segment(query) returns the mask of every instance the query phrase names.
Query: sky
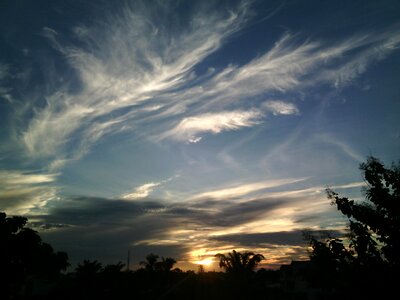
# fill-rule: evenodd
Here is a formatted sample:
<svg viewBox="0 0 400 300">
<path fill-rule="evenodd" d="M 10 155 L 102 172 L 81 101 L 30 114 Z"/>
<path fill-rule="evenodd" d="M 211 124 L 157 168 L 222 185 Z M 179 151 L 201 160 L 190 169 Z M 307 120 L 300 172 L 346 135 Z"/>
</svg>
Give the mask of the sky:
<svg viewBox="0 0 400 300">
<path fill-rule="evenodd" d="M 308 259 L 307 245 L 302 233 L 342 235 L 347 221 L 330 203 L 324 190 L 328 187 L 355 200 L 363 200 L 362 190 L 365 185 L 359 166 L 371 154 L 387 164 L 398 161 L 400 151 L 400 1 L 252 1 L 53 1 L 1 0 L 0 6 L 0 209 L 8 214 L 28 216 L 30 225 L 57 250 L 67 251 L 73 266 L 85 259 L 96 259 L 104 263 L 126 262 L 128 250 L 133 269 L 150 252 L 175 258 L 182 269 L 196 269 L 200 263 L 208 270 L 219 270 L 213 255 L 234 250 L 261 253 L 265 256 L 262 266 L 273 268 L 290 261 Z"/>
</svg>

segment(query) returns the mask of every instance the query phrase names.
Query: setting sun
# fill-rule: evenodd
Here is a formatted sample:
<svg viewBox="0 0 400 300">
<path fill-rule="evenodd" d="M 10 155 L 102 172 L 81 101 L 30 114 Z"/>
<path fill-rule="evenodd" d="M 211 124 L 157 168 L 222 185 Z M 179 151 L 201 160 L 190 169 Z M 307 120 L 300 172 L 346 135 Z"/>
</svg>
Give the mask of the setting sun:
<svg viewBox="0 0 400 300">
<path fill-rule="evenodd" d="M 194 262 L 194 264 L 206 266 L 210 266 L 214 261 L 212 258 L 207 258 Z"/>
</svg>

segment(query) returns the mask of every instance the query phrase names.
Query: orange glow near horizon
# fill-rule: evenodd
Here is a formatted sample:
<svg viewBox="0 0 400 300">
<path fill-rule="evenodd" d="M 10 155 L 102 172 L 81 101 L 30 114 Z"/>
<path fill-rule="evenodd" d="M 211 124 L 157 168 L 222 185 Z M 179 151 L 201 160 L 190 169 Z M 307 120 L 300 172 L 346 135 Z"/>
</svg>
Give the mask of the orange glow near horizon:
<svg viewBox="0 0 400 300">
<path fill-rule="evenodd" d="M 195 261 L 194 264 L 200 265 L 207 266 L 207 267 L 214 263 L 214 260 L 211 258 L 207 258 L 197 261 Z"/>
</svg>

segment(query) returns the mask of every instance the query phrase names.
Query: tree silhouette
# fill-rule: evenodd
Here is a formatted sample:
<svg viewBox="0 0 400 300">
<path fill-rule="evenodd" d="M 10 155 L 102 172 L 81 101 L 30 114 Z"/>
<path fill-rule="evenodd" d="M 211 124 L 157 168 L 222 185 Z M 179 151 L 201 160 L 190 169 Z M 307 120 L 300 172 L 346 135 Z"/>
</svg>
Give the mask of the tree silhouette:
<svg viewBox="0 0 400 300">
<path fill-rule="evenodd" d="M 92 261 L 88 260 L 84 260 L 82 264 L 78 264 L 75 270 L 77 277 L 84 278 L 89 278 L 94 276 L 99 273 L 102 269 L 102 264 L 96 260 Z"/>
<path fill-rule="evenodd" d="M 144 266 L 144 270 L 149 271 L 156 271 L 167 272 L 171 271 L 174 265 L 175 263 L 176 265 L 176 260 L 172 258 L 168 257 L 164 258 L 165 257 L 161 257 L 161 261 L 158 261 L 159 256 L 155 254 L 151 253 L 146 256 L 145 261 L 140 261 L 140 265 Z"/>
<path fill-rule="evenodd" d="M 126 265 L 121 262 L 116 263 L 118 264 L 109 264 L 104 267 L 102 271 L 104 272 L 102 273 L 111 274 L 109 275 L 116 274 L 122 272 L 122 270 L 125 266 Z"/>
<path fill-rule="evenodd" d="M 365 201 L 357 201 L 342 197 L 330 189 L 327 189 L 327 194 L 332 204 L 336 206 L 339 211 L 349 219 L 348 227 L 349 233 L 347 242 L 336 238 L 328 238 L 322 241 L 311 236 L 310 243 L 312 249 L 311 260 L 319 271 L 314 273 L 313 279 L 321 282 L 326 286 L 336 286 L 340 285 L 355 288 L 362 286 L 376 286 L 375 291 L 383 292 L 389 289 L 383 287 L 396 286 L 393 280 L 400 275 L 400 166 L 393 164 L 390 168 L 386 168 L 379 160 L 373 157 L 369 157 L 366 163 L 362 163 L 360 167 L 367 186 L 364 191 Z"/>
<path fill-rule="evenodd" d="M 144 269 L 148 271 L 155 271 L 155 269 L 156 263 L 159 257 L 158 255 L 151 253 L 147 255 L 145 259 L 146 259 L 145 261 L 141 261 L 140 264 L 140 265 L 144 266 Z"/>
<path fill-rule="evenodd" d="M 161 257 L 161 261 L 156 262 L 155 265 L 155 270 L 165 272 L 169 272 L 173 267 L 176 262 L 176 260 L 172 258 L 168 257 L 164 258 L 165 257 Z"/>
<path fill-rule="evenodd" d="M 255 254 L 252 252 L 247 252 L 241 253 L 234 250 L 232 252 L 227 254 L 227 255 L 219 253 L 215 255 L 219 260 L 219 266 L 225 269 L 227 273 L 246 273 L 253 272 L 258 264 L 265 258 L 262 254 Z"/>
<path fill-rule="evenodd" d="M 62 270 L 66 270 L 69 264 L 67 254 L 63 252 L 54 252 L 53 248 L 48 244 L 43 242 L 37 232 L 31 229 L 26 227 L 27 222 L 27 218 L 18 216 L 7 217 L 6 213 L 0 212 L 0 278 L 4 287 L 2 290 L 6 299 L 22 293 L 28 293 L 28 287 L 33 285 L 34 281 L 51 279 L 55 280 Z"/>
</svg>

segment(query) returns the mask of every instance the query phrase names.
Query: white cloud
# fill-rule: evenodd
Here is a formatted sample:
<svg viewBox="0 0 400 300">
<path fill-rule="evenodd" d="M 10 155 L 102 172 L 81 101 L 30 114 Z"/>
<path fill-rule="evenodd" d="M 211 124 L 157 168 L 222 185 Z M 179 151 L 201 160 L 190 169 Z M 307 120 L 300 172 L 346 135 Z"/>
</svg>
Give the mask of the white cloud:
<svg viewBox="0 0 400 300">
<path fill-rule="evenodd" d="M 79 136 L 79 132 L 93 132 L 102 126 L 102 131 L 96 131 L 99 139 L 103 132 L 113 132 L 115 114 L 110 114 L 123 108 L 131 108 L 139 105 L 144 106 L 142 111 L 146 113 L 162 114 L 166 110 L 158 111 L 164 105 L 160 103 L 146 103 L 152 98 L 179 86 L 191 79 L 190 73 L 195 65 L 202 61 L 209 54 L 217 50 L 225 39 L 241 28 L 246 21 L 248 8 L 248 3 L 244 1 L 235 8 L 225 11 L 217 10 L 202 4 L 184 27 L 171 30 L 171 26 L 165 26 L 160 20 L 170 20 L 175 8 L 167 4 L 154 8 L 137 4 L 121 9 L 117 16 L 110 13 L 102 22 L 90 27 L 79 26 L 75 28 L 76 37 L 82 42 L 80 47 L 62 45 L 57 40 L 59 35 L 55 29 L 43 28 L 43 33 L 57 50 L 66 57 L 67 61 L 79 75 L 82 88 L 79 93 L 71 94 L 59 90 L 47 97 L 47 106 L 38 110 L 21 136 L 21 140 L 32 157 L 38 157 L 58 155 L 64 151 L 72 135 L 77 134 L 84 144 L 83 149 L 90 147 L 90 142 L 85 142 L 85 136 Z M 132 116 L 123 117 L 119 115 L 120 121 L 129 122 Z M 102 119 L 93 125 L 94 119 Z M 78 152 L 83 153 L 88 150 L 79 149 Z"/>
<path fill-rule="evenodd" d="M 240 184 L 233 186 L 206 192 L 192 196 L 190 200 L 195 200 L 200 199 L 209 198 L 221 200 L 231 198 L 241 197 L 256 192 L 263 190 L 277 187 L 307 180 L 307 178 L 298 178 L 296 179 L 290 178 L 288 179 L 269 180 L 267 181 L 255 182 L 244 184 Z"/>
<path fill-rule="evenodd" d="M 243 102 L 247 107 L 259 107 L 258 98 L 269 92 L 283 92 L 315 86 L 321 82 L 338 86 L 348 84 L 367 69 L 370 64 L 385 57 L 396 49 L 400 42 L 400 33 L 396 27 L 383 32 L 361 33 L 342 41 L 301 41 L 299 36 L 287 33 L 268 51 L 242 65 L 230 65 L 219 69 L 211 66 L 206 74 L 197 74 L 193 71 L 206 57 L 220 49 L 225 40 L 244 27 L 251 15 L 248 1 L 242 1 L 239 5 L 228 10 L 217 10 L 210 6 L 201 5 L 185 24 L 170 22 L 175 7 L 166 4 L 156 8 L 145 5 L 135 4 L 108 15 L 100 22 L 88 27 L 83 26 L 75 27 L 76 38 L 80 40 L 80 46 L 64 45 L 57 40 L 60 36 L 55 29 L 44 28 L 43 33 L 74 69 L 79 76 L 81 88 L 78 92 L 68 93 L 68 83 L 62 88 L 51 86 L 47 89 L 55 91 L 46 97 L 47 105 L 36 109 L 33 117 L 25 128 L 21 130 L 20 142 L 25 146 L 29 155 L 35 157 L 55 156 L 55 160 L 77 158 L 87 153 L 92 145 L 107 134 L 114 134 L 126 128 L 150 139 L 170 137 L 180 141 L 195 143 L 200 141 L 202 133 L 218 133 L 258 124 L 262 113 L 258 110 L 243 110 Z M 294 103 L 279 101 L 267 101 L 261 108 L 275 115 L 298 114 L 299 110 Z"/>
<path fill-rule="evenodd" d="M 262 108 L 269 112 L 270 112 L 274 115 L 288 115 L 297 114 L 299 113 L 299 109 L 292 103 L 290 103 L 278 100 L 270 100 L 272 101 L 267 101 L 262 104 Z"/>
<path fill-rule="evenodd" d="M 160 185 L 162 183 L 158 183 L 152 182 L 151 183 L 147 183 L 142 185 L 138 187 L 132 192 L 124 194 L 120 197 L 123 199 L 129 200 L 133 200 L 137 199 L 146 198 L 152 192 L 154 188 Z"/>
<path fill-rule="evenodd" d="M 38 174 L 22 172 L 14 170 L 0 170 L 0 210 L 5 210 L 9 214 L 24 214 L 30 211 L 31 209 L 45 206 L 48 201 L 51 200 L 57 199 L 57 188 L 51 184 L 57 179 L 58 174 Z"/>
<path fill-rule="evenodd" d="M 347 84 L 365 71 L 370 64 L 384 58 L 399 47 L 400 39 L 400 30 L 392 29 L 385 32 L 373 32 L 365 34 L 359 34 L 341 41 L 309 42 L 299 42 L 299 37 L 293 34 L 288 33 L 278 40 L 272 48 L 264 54 L 241 66 L 230 65 L 218 72 L 214 72 L 212 77 L 201 85 L 185 92 L 180 99 L 189 103 L 202 103 L 200 110 L 210 110 L 216 106 L 230 105 L 242 101 L 248 102 L 251 97 L 261 95 L 268 92 L 284 92 L 313 87 L 322 83 L 326 83 L 336 86 Z"/>
<path fill-rule="evenodd" d="M 54 182 L 57 176 L 57 174 L 35 174 L 23 173 L 16 171 L 0 171 L 0 180 L 3 184 L 12 186 L 21 185 L 28 184 L 26 185 L 45 183 Z"/>
<path fill-rule="evenodd" d="M 149 196 L 153 191 L 156 187 L 163 185 L 171 181 L 175 178 L 179 177 L 179 174 L 174 176 L 166 179 L 159 182 L 152 182 L 146 183 L 138 187 L 137 187 L 131 192 L 126 193 L 120 196 L 122 199 L 129 200 L 133 200 L 145 198 Z"/>
<path fill-rule="evenodd" d="M 243 111 L 238 110 L 236 111 L 225 111 L 217 113 L 209 113 L 185 118 L 177 125 L 172 129 L 163 135 L 162 138 L 170 137 L 177 140 L 186 141 L 194 143 L 198 142 L 202 139 L 196 135 L 209 132 L 215 134 L 225 131 L 237 130 L 244 127 L 250 127 L 259 124 L 262 114 L 259 110 Z"/>
<path fill-rule="evenodd" d="M 322 81 L 331 83 L 337 88 L 348 85 L 359 76 L 367 70 L 370 65 L 385 58 L 399 47 L 400 43 L 400 31 L 398 26 L 389 29 L 383 32 L 372 32 L 354 35 L 352 37 L 326 49 L 325 53 L 321 53 L 321 57 L 326 57 L 331 61 L 335 60 L 336 64 L 334 67 L 320 69 L 319 75 L 314 77 L 313 83 L 316 84 Z M 349 58 L 339 60 L 343 54 L 347 54 Z M 349 53 L 355 49 L 354 53 Z"/>
<path fill-rule="evenodd" d="M 278 198 L 283 198 L 287 199 L 288 198 L 309 197 L 317 195 L 323 195 L 322 203 L 326 203 L 326 192 L 327 186 L 314 186 L 312 187 L 295 190 L 291 190 L 280 192 L 276 192 L 268 193 L 264 194 L 265 197 Z M 365 182 L 350 182 L 352 183 L 330 186 L 331 190 L 345 189 L 350 189 L 363 187 L 367 186 Z"/>
</svg>

